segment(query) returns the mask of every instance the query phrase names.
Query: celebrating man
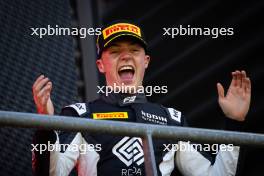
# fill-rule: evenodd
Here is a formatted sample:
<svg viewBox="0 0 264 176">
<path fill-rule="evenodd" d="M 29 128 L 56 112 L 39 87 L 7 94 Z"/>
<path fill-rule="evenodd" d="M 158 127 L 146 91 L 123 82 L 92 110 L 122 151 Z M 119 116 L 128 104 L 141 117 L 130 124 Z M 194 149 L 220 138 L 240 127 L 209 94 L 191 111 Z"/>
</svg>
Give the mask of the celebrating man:
<svg viewBox="0 0 264 176">
<path fill-rule="evenodd" d="M 147 48 L 147 44 L 144 38 L 141 28 L 137 25 L 125 22 L 115 22 L 103 28 L 101 34 L 97 40 L 97 49 L 98 59 L 96 62 L 99 71 L 105 75 L 106 81 L 106 85 L 116 91 L 116 87 L 126 87 L 119 93 L 101 94 L 99 99 L 91 102 L 71 104 L 62 109 L 61 115 L 66 116 L 72 116 L 102 120 L 112 120 L 150 124 L 155 124 L 171 126 L 187 126 L 185 118 L 180 111 L 147 101 L 144 92 L 139 91 L 142 86 L 145 71 L 148 66 L 150 60 L 150 56 L 146 54 Z M 142 141 L 140 137 L 115 136 L 108 134 L 91 134 L 87 132 L 64 132 L 46 131 L 38 130 L 34 138 L 35 143 L 68 144 L 66 148 L 50 151 L 46 151 L 41 154 L 35 150 L 33 157 L 33 167 L 36 175 L 48 174 L 53 175 L 68 175 L 76 171 L 82 176 L 95 175 L 145 175 L 144 166 L 144 156 L 142 148 Z M 216 176 L 235 175 L 236 171 L 239 152 L 239 146 L 231 146 L 230 150 L 222 151 L 220 150 L 215 158 L 201 151 L 191 150 L 164 150 L 164 146 L 168 146 L 171 142 L 167 140 L 154 140 L 154 151 L 159 175 L 173 175 L 179 171 L 183 175 L 211 175 Z M 226 95 L 222 86 L 219 82 L 217 85 L 219 100 L 219 104 L 226 117 L 229 129 L 235 128 L 238 122 L 244 121 L 249 109 L 251 93 L 251 83 L 245 71 L 234 71 L 232 74 L 232 80 Z M 52 86 L 50 80 L 42 75 L 34 82 L 33 89 L 34 100 L 37 107 L 38 113 L 54 115 L 54 108 L 50 97 Z M 192 144 L 184 142 L 179 142 L 178 145 L 186 145 L 193 149 Z"/>
</svg>

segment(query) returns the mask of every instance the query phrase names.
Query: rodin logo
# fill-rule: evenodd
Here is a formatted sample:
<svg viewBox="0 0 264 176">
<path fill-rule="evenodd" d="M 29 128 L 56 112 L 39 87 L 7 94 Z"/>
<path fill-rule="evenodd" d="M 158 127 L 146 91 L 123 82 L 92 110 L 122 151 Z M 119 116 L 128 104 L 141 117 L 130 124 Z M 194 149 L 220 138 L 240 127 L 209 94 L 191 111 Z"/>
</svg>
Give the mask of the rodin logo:
<svg viewBox="0 0 264 176">
<path fill-rule="evenodd" d="M 163 125 L 167 124 L 167 119 L 164 117 L 153 114 L 148 113 L 143 111 L 144 110 L 141 110 L 142 118 L 143 119 L 147 121 L 148 121 L 159 124 Z"/>
<path fill-rule="evenodd" d="M 144 155 L 142 147 L 142 142 L 141 138 L 135 137 L 128 137 L 126 136 L 113 147 L 112 151 L 114 155 L 116 155 L 128 168 L 134 161 L 138 166 L 141 165 L 144 161 Z"/>
</svg>

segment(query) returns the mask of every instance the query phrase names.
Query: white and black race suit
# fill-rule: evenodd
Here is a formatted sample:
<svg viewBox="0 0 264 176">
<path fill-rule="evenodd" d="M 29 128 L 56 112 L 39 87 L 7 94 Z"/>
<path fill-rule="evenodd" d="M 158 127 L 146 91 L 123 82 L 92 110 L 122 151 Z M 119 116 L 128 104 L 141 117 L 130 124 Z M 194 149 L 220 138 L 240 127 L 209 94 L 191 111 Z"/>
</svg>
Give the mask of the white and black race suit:
<svg viewBox="0 0 264 176">
<path fill-rule="evenodd" d="M 60 146 L 59 150 L 48 150 L 40 152 L 39 150 L 33 150 L 33 155 L 32 159 L 33 171 L 35 175 L 66 176 L 70 175 L 89 176 L 118 176 L 145 175 L 144 160 L 144 155 L 141 137 L 136 137 L 120 136 L 102 133 L 77 132 L 61 131 L 37 130 L 34 136 L 34 143 L 37 149 L 37 144 L 43 144 Z M 107 120 L 142 123 L 147 124 L 155 124 L 167 126 L 186 126 L 186 120 L 180 111 L 172 108 L 167 108 L 161 105 L 148 102 L 144 94 L 139 94 L 130 96 L 121 94 L 111 94 L 107 96 L 101 95 L 99 99 L 86 103 L 78 103 L 67 106 L 62 109 L 61 115 L 78 117 L 101 120 Z M 239 153 L 239 146 L 232 146 L 231 150 L 223 151 L 219 151 L 215 156 L 207 152 L 194 150 L 176 150 L 174 146 L 186 145 L 192 149 L 194 143 L 180 141 L 158 140 L 153 138 L 153 145 L 158 175 L 167 176 L 171 175 L 202 176 L 228 176 L 236 174 L 237 165 Z M 66 144 L 62 148 L 61 144 Z"/>
</svg>

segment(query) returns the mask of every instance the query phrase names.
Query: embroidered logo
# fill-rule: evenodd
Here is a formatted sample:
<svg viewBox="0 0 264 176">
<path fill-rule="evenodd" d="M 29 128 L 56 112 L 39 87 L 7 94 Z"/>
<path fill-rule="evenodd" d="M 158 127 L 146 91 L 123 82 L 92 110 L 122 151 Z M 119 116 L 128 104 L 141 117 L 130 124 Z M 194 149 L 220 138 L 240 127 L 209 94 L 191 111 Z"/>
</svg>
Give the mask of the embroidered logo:
<svg viewBox="0 0 264 176">
<path fill-rule="evenodd" d="M 141 138 L 135 137 L 128 137 L 126 136 L 114 146 L 112 150 L 113 154 L 117 156 L 125 165 L 129 167 L 132 163 L 136 163 L 138 166 L 142 164 L 144 161 L 144 155 L 142 146 L 142 142 Z"/>
</svg>

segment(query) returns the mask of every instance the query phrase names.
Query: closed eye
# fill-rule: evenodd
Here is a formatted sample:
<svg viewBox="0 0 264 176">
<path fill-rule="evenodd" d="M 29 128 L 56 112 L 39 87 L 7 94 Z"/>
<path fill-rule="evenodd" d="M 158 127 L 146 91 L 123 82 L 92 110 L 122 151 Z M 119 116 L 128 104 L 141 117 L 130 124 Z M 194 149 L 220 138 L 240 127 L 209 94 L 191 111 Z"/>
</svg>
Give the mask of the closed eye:
<svg viewBox="0 0 264 176">
<path fill-rule="evenodd" d="M 133 52 L 137 52 L 141 50 L 138 48 L 132 48 L 131 51 Z"/>
</svg>

